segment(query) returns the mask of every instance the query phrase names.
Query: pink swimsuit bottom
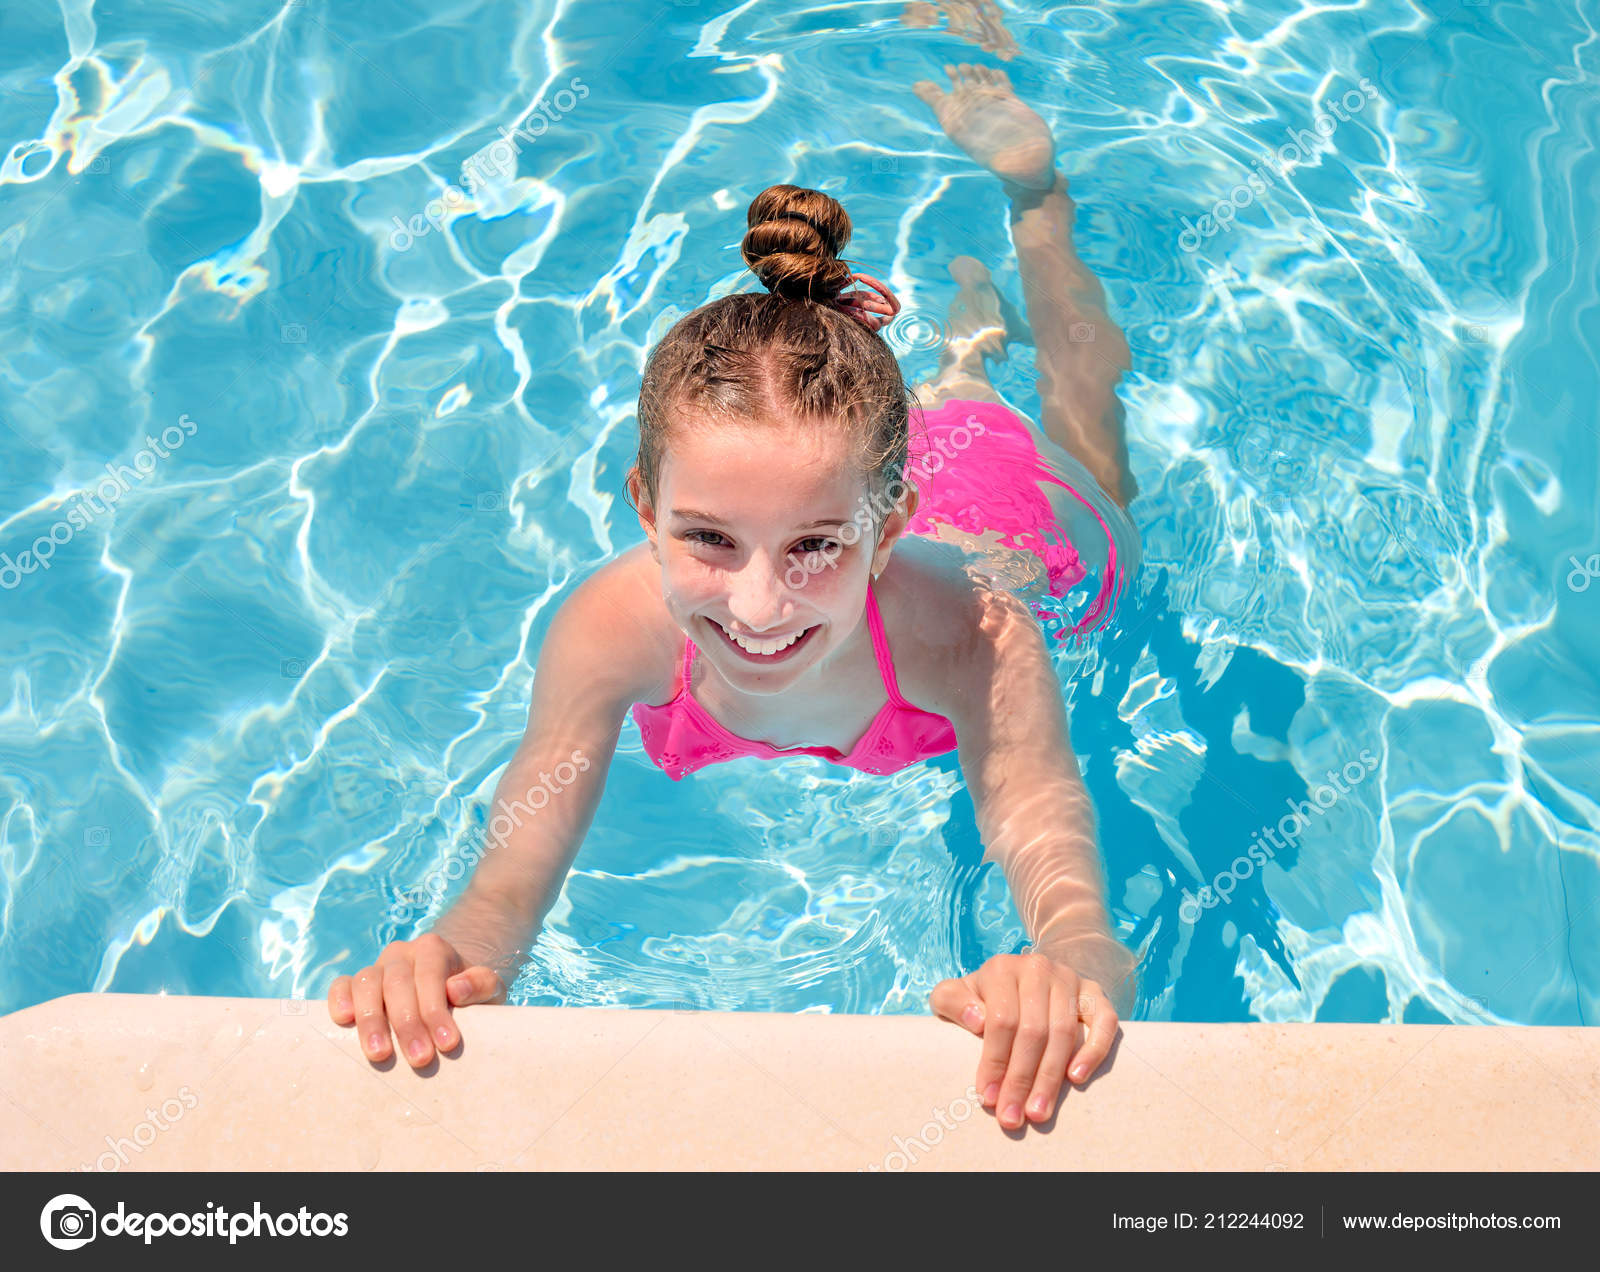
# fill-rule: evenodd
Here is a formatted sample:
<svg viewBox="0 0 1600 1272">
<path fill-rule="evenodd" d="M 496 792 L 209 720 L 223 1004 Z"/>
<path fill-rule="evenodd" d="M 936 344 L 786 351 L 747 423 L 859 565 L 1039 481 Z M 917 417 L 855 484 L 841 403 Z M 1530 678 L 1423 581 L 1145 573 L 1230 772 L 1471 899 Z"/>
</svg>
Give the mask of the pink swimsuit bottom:
<svg viewBox="0 0 1600 1272">
<path fill-rule="evenodd" d="M 1001 544 L 1033 552 L 1046 566 L 1052 596 L 1062 596 L 1087 573 L 1038 483 L 1061 485 L 1093 511 L 1110 543 L 1106 572 L 1093 605 L 1072 631 L 1081 632 L 1105 616 L 1118 584 L 1115 542 L 1098 510 L 1045 466 L 1025 425 L 1006 407 L 993 403 L 954 400 L 923 416 L 926 431 L 912 433 L 906 475 L 919 489 L 920 506 L 908 529 L 915 534 L 931 534 L 939 522 L 976 534 L 997 531 Z M 818 756 L 836 764 L 882 775 L 957 748 L 954 728 L 946 717 L 919 709 L 899 693 L 891 652 L 873 589 L 868 585 L 867 617 L 874 653 L 888 700 L 848 754 L 827 746 L 778 747 L 732 734 L 709 714 L 690 691 L 695 645 L 686 637 L 677 690 L 669 701 L 661 705 L 635 704 L 632 709 L 647 755 L 675 781 L 705 765 L 745 757 Z"/>
<path fill-rule="evenodd" d="M 1045 564 L 1052 596 L 1063 596 L 1088 573 L 1069 538 L 1056 521 L 1054 509 L 1039 483 L 1062 487 L 1094 514 L 1108 540 L 1106 568 L 1093 604 L 1071 631 L 1081 634 L 1106 617 L 1119 585 L 1115 540 L 1099 511 L 1072 486 L 1053 473 L 1039 455 L 1028 428 L 1010 409 L 998 403 L 954 400 L 923 416 L 925 431 L 911 433 L 906 476 L 919 489 L 920 507 L 907 528 L 914 534 L 932 534 L 938 522 L 978 535 L 994 530 L 1003 546 L 1030 551 Z M 1041 619 L 1048 612 L 1034 607 Z"/>
</svg>

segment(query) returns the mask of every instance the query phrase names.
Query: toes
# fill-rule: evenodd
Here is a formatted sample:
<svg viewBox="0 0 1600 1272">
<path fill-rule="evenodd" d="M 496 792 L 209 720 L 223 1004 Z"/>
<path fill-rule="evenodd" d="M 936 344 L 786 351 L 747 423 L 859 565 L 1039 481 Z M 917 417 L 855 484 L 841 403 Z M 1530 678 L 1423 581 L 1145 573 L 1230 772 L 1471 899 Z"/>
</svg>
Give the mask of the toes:
<svg viewBox="0 0 1600 1272">
<path fill-rule="evenodd" d="M 935 107 L 946 98 L 947 94 L 934 80 L 922 80 L 914 83 L 911 88 L 916 96 L 931 107 Z"/>
<path fill-rule="evenodd" d="M 950 261 L 948 269 L 953 280 L 964 286 L 972 286 L 990 281 L 989 271 L 981 262 L 969 255 L 959 255 Z"/>
</svg>

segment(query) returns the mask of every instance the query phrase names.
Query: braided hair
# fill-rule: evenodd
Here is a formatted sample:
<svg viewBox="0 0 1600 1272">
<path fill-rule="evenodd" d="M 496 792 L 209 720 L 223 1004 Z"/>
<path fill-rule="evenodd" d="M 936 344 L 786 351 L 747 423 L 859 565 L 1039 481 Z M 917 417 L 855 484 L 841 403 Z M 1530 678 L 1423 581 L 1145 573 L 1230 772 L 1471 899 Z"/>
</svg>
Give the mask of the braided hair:
<svg viewBox="0 0 1600 1272">
<path fill-rule="evenodd" d="M 838 255 L 851 238 L 852 224 L 842 205 L 821 191 L 781 183 L 764 189 L 749 205 L 741 255 L 766 291 L 729 294 L 699 307 L 676 322 L 646 359 L 638 406 L 640 438 L 636 469 L 643 487 L 654 504 L 663 453 L 673 430 L 689 420 L 749 423 L 789 417 L 845 428 L 874 496 L 879 496 L 901 477 L 906 463 L 911 411 L 916 407 L 893 353 L 884 338 L 836 306 L 836 298 L 852 281 L 852 268 Z"/>
</svg>

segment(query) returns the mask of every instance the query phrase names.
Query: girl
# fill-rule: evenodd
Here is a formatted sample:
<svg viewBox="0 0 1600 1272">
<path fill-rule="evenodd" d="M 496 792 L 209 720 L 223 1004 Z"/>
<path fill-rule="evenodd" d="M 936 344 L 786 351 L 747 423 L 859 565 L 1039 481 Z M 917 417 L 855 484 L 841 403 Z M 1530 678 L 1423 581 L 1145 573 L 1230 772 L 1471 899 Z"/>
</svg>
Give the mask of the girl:
<svg viewBox="0 0 1600 1272">
<path fill-rule="evenodd" d="M 1004 307 L 978 262 L 960 257 L 950 268 L 960 285 L 939 377 L 918 391 L 930 409 L 916 411 L 880 329 L 900 307 L 890 290 L 837 258 L 852 230 L 843 208 L 825 193 L 779 184 L 750 204 L 743 257 L 770 293 L 730 294 L 685 316 L 650 354 L 642 380 L 639 455 L 628 484 L 647 541 L 595 571 L 559 608 L 538 657 L 528 727 L 497 788 L 487 850 L 460 899 L 425 936 L 389 944 L 373 967 L 335 980 L 328 995 L 333 1020 L 357 1026 L 370 1061 L 388 1058 L 390 1027 L 413 1067 L 458 1044 L 452 1008 L 501 1001 L 572 863 L 597 805 L 625 717 L 632 711 L 648 754 L 672 779 L 735 756 L 813 755 L 880 775 L 956 749 L 989 858 L 1000 862 L 1034 946 L 935 987 L 932 1011 L 983 1038 L 976 1088 L 1008 1129 L 1051 1117 L 1065 1077 L 1081 1083 L 1101 1064 L 1134 997 L 1133 957 L 1111 936 L 1090 805 L 1070 748 L 1060 688 L 1039 623 L 1011 587 L 1031 581 L 1059 596 L 1087 573 L 1060 522 L 1092 531 L 1103 554 L 1101 590 L 1078 630 L 1103 619 L 1120 580 L 1116 544 L 1101 513 L 1039 462 L 1043 440 L 1002 403 L 984 376 L 984 356 L 1005 356 Z M 915 86 L 952 139 L 1005 183 L 1040 375 L 1044 427 L 1113 497 L 1106 511 L 1126 528 L 1121 506 L 1131 494 L 1115 388 L 1128 348 L 1069 238 L 1073 211 L 1045 123 L 1014 96 L 1003 72 L 961 66 L 948 94 L 928 80 Z"/>
</svg>

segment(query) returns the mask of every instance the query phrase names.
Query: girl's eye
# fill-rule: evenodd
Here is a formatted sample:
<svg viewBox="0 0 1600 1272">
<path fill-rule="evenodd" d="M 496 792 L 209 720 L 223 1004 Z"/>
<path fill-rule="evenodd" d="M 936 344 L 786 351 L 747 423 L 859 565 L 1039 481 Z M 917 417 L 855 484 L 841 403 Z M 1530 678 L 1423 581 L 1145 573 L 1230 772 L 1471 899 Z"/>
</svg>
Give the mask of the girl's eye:
<svg viewBox="0 0 1600 1272">
<path fill-rule="evenodd" d="M 797 551 L 803 554 L 827 552 L 838 550 L 838 546 L 830 539 L 823 537 L 814 537 L 802 541 L 797 547 Z"/>
<path fill-rule="evenodd" d="M 687 532 L 685 537 L 692 542 L 703 543 L 709 546 L 722 546 L 726 541 L 724 537 L 717 532 L 708 530 L 694 530 Z"/>
</svg>

